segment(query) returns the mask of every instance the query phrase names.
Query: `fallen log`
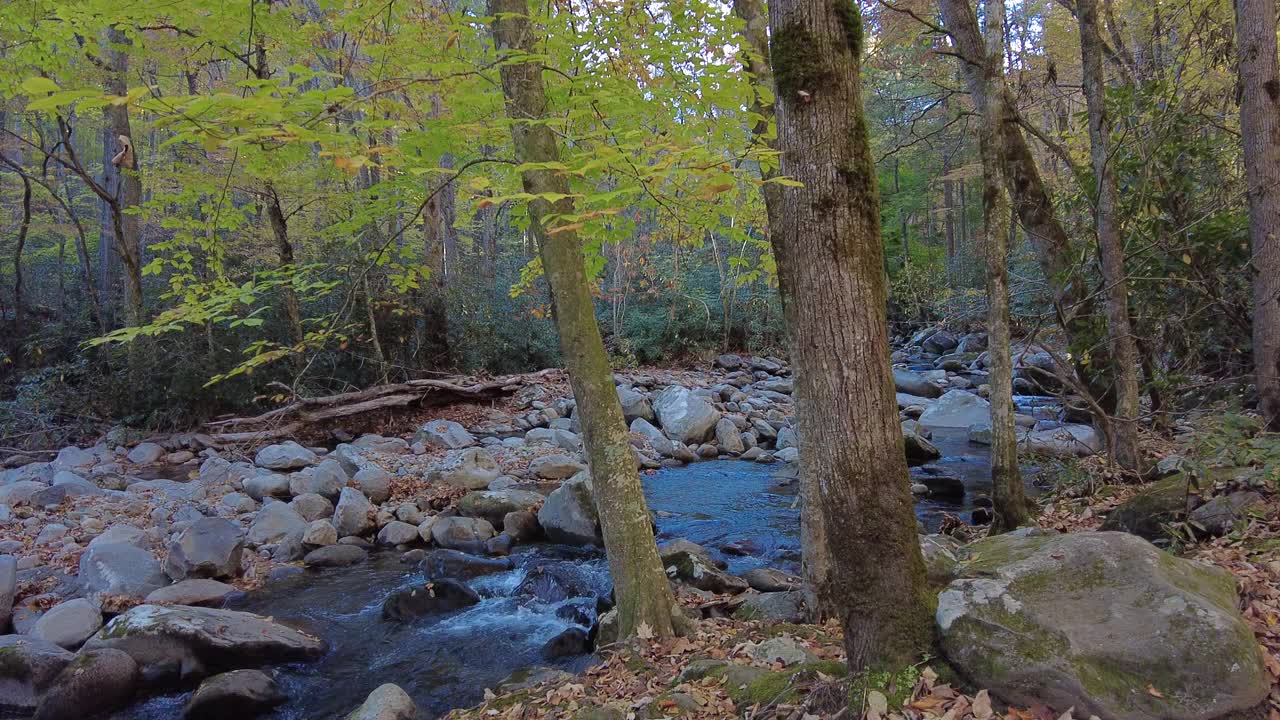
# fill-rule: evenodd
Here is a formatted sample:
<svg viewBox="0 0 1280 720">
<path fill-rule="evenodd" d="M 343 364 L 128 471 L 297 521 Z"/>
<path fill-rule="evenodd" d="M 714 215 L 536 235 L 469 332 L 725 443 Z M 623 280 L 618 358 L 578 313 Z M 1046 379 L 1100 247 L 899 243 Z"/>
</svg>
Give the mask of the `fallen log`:
<svg viewBox="0 0 1280 720">
<path fill-rule="evenodd" d="M 442 379 L 421 379 L 382 385 L 340 394 L 307 398 L 295 397 L 288 404 L 256 416 L 231 418 L 207 422 L 205 427 L 212 439 L 220 443 L 256 443 L 294 437 L 309 426 L 340 418 L 352 417 L 374 411 L 404 407 L 428 401 L 437 405 L 460 401 L 488 399 L 509 395 L 524 386 L 543 382 L 560 371 L 556 369 L 547 369 L 538 372 L 481 380 L 469 377 Z M 292 395 L 292 389 L 275 383 L 275 387 Z"/>
</svg>

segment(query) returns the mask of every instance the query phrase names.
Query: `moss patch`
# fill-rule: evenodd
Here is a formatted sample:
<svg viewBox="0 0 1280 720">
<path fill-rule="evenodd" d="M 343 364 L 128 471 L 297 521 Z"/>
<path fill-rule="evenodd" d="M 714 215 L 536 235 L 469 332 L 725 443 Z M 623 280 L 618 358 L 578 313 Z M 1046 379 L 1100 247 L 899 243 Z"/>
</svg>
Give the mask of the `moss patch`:
<svg viewBox="0 0 1280 720">
<path fill-rule="evenodd" d="M 779 99 L 793 104 L 801 91 L 812 93 L 823 88 L 833 80 L 833 73 L 828 60 L 818 52 L 816 39 L 810 31 L 799 23 L 792 22 L 776 30 L 770 42 L 771 61 Z"/>
</svg>

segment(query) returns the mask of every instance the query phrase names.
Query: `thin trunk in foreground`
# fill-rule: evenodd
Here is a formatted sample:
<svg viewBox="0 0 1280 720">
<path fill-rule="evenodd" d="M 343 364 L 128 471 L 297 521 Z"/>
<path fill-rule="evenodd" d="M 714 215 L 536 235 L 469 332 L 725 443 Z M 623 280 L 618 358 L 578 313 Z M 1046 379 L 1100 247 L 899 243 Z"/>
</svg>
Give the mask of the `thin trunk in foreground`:
<svg viewBox="0 0 1280 720">
<path fill-rule="evenodd" d="M 796 378 L 797 418 L 805 456 L 801 467 L 802 483 L 817 489 L 816 504 L 824 515 L 830 569 L 817 590 L 823 604 L 830 604 L 842 625 L 849 667 L 855 672 L 871 669 L 896 670 L 917 660 L 930 647 L 932 622 L 889 360 L 885 280 L 876 183 L 862 103 L 860 79 L 861 19 L 856 5 L 815 0 L 775 0 L 769 5 L 781 172 L 804 185 L 782 189 L 782 211 L 773 214 L 771 232 Z"/>
<path fill-rule="evenodd" d="M 673 594 L 657 553 L 654 536 L 626 426 L 595 315 L 580 239 L 574 230 L 544 227 L 545 218 L 550 214 L 567 215 L 575 212 L 567 177 L 557 170 L 529 169 L 522 172 L 523 189 L 532 195 L 555 194 L 563 198 L 553 203 L 541 198 L 529 202 L 530 229 L 539 242 L 542 263 L 551 291 L 562 352 L 578 408 L 594 489 L 594 495 L 616 592 L 619 636 L 673 636 Z M 517 159 L 522 163 L 557 163 L 560 156 L 557 140 L 550 127 L 542 122 L 548 111 L 541 64 L 535 57 L 520 62 L 520 56 L 535 54 L 537 39 L 529 17 L 528 0 L 489 0 L 488 11 L 493 17 L 493 37 L 499 55 L 511 58 L 500 71 Z"/>
<path fill-rule="evenodd" d="M 1280 231 L 1280 72 L 1277 61 L 1276 0 L 1236 0 L 1236 26 L 1242 96 L 1240 114 L 1249 201 L 1249 217 L 1253 290 L 1253 356 L 1257 386 L 1260 398 L 1259 409 L 1269 430 L 1280 433 L 1280 240 L 1277 235 Z"/>
<path fill-rule="evenodd" d="M 767 26 L 768 16 L 763 0 L 734 0 L 733 11 L 744 22 L 743 37 L 748 48 L 746 66 L 753 78 L 753 111 L 761 117 L 751 129 L 755 142 L 770 150 L 777 151 L 777 139 L 769 137 L 769 129 L 774 117 L 774 107 L 762 92 L 764 88 L 772 89 L 774 79 L 770 64 Z M 824 582 L 830 566 L 822 515 L 816 501 L 817 489 L 812 483 L 813 476 L 802 473 L 800 493 L 802 506 L 801 516 L 802 560 L 806 606 L 811 620 L 820 621 L 832 616 L 832 609 L 821 602 L 817 590 Z M 782 185 L 768 181 L 778 176 L 776 157 L 771 165 L 761 165 L 762 193 L 770 227 L 774 227 L 783 208 Z"/>
<path fill-rule="evenodd" d="M 980 128 L 980 152 L 983 171 L 983 208 L 989 341 L 988 346 L 992 444 L 991 463 L 994 515 L 990 533 L 997 534 L 1028 524 L 1031 518 L 1018 463 L 1013 401 L 1009 287 L 1008 280 L 1008 241 L 1010 226 L 1010 206 L 1003 179 L 1003 149 L 998 130 L 999 117 L 993 113 L 994 105 L 987 102 Z M 1002 71 L 1004 7 L 1003 0 L 987 0 L 984 27 L 987 52 L 982 70 L 989 83 L 997 81 Z"/>
<path fill-rule="evenodd" d="M 1107 332 L 1112 362 L 1116 401 L 1114 417 L 1110 423 L 1110 451 L 1113 461 L 1126 473 L 1140 472 L 1137 437 L 1140 391 L 1138 376 L 1140 361 L 1130 322 L 1123 242 L 1118 214 L 1118 191 L 1113 170 L 1110 166 L 1111 152 L 1110 124 L 1105 105 L 1105 88 L 1097 0 L 1078 0 L 1077 11 L 1080 33 L 1083 85 L 1087 103 L 1091 156 L 1097 187 L 1095 218 L 1107 318 Z"/>
</svg>

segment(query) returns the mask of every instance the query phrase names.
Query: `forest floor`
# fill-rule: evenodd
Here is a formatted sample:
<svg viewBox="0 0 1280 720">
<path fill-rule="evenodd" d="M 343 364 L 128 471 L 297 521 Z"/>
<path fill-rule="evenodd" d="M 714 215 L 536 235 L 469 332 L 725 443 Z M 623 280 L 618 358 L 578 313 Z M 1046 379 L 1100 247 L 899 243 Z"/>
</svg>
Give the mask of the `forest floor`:
<svg viewBox="0 0 1280 720">
<path fill-rule="evenodd" d="M 715 718 L 738 716 L 775 720 L 812 720 L 853 717 L 846 706 L 849 684 L 844 675 L 842 635 L 838 624 L 798 625 L 716 618 L 702 620 L 695 635 L 689 637 L 633 640 L 601 650 L 601 663 L 580 675 L 555 674 L 538 684 L 487 694 L 483 705 L 450 713 L 448 720 L 573 718 L 577 720 L 625 720 L 662 717 Z M 1174 548 L 1181 556 L 1220 566 L 1235 576 L 1241 611 L 1262 648 L 1273 688 L 1267 703 L 1267 720 L 1280 720 L 1280 504 L 1272 500 L 1228 535 L 1201 542 L 1191 541 Z M 969 687 L 939 657 L 921 663 L 914 685 L 898 704 L 873 691 L 861 716 L 875 720 L 1070 720 L 1074 709 L 1058 713 L 1045 706 L 1005 707 L 994 701 L 985 689 Z M 1092 532 L 1098 530 L 1106 513 L 1151 484 L 1108 485 L 1109 471 L 1099 457 L 1072 464 L 1072 479 L 1042 497 L 1038 526 L 1062 532 Z M 787 668 L 781 662 L 762 662 L 755 648 L 768 639 L 783 636 L 796 641 L 810 656 L 807 662 Z M 1157 456 L 1192 451 L 1150 438 L 1147 450 Z M 983 536 L 987 529 L 957 523 L 957 529 L 967 541 Z M 679 598 L 686 608 L 706 607 L 706 598 L 685 594 Z M 725 662 L 730 670 L 706 673 Z"/>
</svg>

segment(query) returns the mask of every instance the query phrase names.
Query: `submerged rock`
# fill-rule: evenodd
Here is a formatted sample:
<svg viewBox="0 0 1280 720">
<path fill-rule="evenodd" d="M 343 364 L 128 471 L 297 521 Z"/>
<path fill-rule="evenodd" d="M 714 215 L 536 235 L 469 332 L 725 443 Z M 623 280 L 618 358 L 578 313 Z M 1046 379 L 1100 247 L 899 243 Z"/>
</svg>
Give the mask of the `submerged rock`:
<svg viewBox="0 0 1280 720">
<path fill-rule="evenodd" d="M 449 612 L 474 605 L 480 601 L 480 597 L 472 588 L 461 582 L 449 579 L 439 579 L 431 581 L 420 587 L 404 588 L 397 590 L 387 597 L 382 606 L 382 613 L 384 618 L 401 622 L 405 622 L 425 615 Z"/>
<path fill-rule="evenodd" d="M 1125 533 L 1091 532 L 1047 536 L 1021 532 L 981 540 L 967 548 L 959 576 L 940 594 L 936 620 L 948 661 L 974 684 L 1017 706 L 1044 704 L 1060 710 L 1074 706 L 1076 713 L 1137 720 L 1207 720 L 1255 707 L 1266 698 L 1270 687 L 1257 642 L 1238 612 L 1232 576 L 1220 569 L 1168 555 L 1141 539 Z"/>
<path fill-rule="evenodd" d="M 467 580 L 489 574 L 509 571 L 514 568 L 513 562 L 506 559 L 488 558 L 448 549 L 431 550 L 418 565 L 428 580 L 445 579 Z"/>
<path fill-rule="evenodd" d="M 260 670 L 242 669 L 219 674 L 204 680 L 192 695 L 184 710 L 183 720 L 221 720 L 225 718 L 239 717 L 252 718 L 285 702 L 288 698 L 273 678 Z"/>
</svg>

